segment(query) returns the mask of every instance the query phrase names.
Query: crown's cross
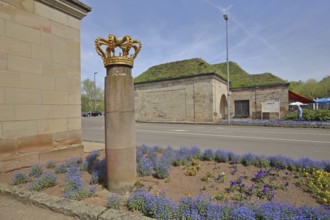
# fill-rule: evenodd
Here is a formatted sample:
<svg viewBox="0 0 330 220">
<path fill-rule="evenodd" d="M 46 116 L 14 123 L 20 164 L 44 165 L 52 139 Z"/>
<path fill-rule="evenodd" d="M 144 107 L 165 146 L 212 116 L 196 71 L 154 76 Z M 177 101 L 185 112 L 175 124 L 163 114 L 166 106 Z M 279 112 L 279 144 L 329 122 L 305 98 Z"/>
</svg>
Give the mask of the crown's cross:
<svg viewBox="0 0 330 220">
<path fill-rule="evenodd" d="M 107 73 L 105 80 L 105 145 L 107 173 L 107 188 L 112 191 L 117 191 L 121 192 L 127 190 L 136 183 L 136 141 L 135 118 L 134 87 L 131 71 L 134 61 L 142 46 L 141 42 L 137 40 L 133 40 L 131 36 L 126 35 L 122 38 L 117 37 L 110 33 L 107 39 L 99 38 L 95 39 L 96 52 L 102 57 Z M 119 53 L 114 51 L 119 48 Z"/>
</svg>

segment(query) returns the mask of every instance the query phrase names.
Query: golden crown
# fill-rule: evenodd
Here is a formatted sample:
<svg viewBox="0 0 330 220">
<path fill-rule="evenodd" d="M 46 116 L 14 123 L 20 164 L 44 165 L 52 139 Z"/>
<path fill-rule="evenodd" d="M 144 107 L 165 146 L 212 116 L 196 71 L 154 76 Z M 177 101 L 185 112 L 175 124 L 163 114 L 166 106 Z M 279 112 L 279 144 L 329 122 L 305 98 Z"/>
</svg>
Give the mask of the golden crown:
<svg viewBox="0 0 330 220">
<path fill-rule="evenodd" d="M 126 35 L 122 38 L 117 37 L 112 34 L 109 34 L 108 39 L 100 38 L 100 37 L 95 40 L 95 44 L 97 53 L 102 57 L 104 64 L 105 67 L 109 65 L 121 64 L 126 65 L 133 67 L 134 61 L 135 58 L 141 49 L 142 47 L 142 43 L 138 40 L 133 40 L 131 36 L 130 35 Z M 122 52 L 117 57 L 115 54 L 115 48 L 117 47 L 121 48 Z M 129 54 L 131 47 L 135 50 L 134 54 Z M 106 45 L 105 52 L 102 50 L 101 46 L 102 46 Z"/>
</svg>

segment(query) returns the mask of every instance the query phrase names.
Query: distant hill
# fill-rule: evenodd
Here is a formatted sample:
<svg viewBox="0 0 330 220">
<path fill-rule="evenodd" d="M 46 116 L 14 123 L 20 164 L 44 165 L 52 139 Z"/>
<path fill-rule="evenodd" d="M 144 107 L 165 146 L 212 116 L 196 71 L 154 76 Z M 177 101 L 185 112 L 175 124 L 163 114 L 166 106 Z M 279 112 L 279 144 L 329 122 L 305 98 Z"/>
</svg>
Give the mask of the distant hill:
<svg viewBox="0 0 330 220">
<path fill-rule="evenodd" d="M 134 79 L 134 82 L 138 83 L 141 82 L 146 82 L 158 80 L 162 80 L 175 78 L 179 77 L 210 73 L 216 73 L 225 79 L 227 79 L 226 71 L 227 72 L 226 62 L 212 65 L 203 60 L 199 58 L 194 58 L 196 59 L 185 60 L 162 64 L 155 66 L 151 67 L 146 71 L 141 74 Z M 230 76 L 231 88 L 248 87 L 276 84 L 281 84 L 286 83 L 286 81 L 270 73 L 257 74 L 251 75 L 244 70 L 237 64 L 234 62 L 229 62 Z"/>
</svg>

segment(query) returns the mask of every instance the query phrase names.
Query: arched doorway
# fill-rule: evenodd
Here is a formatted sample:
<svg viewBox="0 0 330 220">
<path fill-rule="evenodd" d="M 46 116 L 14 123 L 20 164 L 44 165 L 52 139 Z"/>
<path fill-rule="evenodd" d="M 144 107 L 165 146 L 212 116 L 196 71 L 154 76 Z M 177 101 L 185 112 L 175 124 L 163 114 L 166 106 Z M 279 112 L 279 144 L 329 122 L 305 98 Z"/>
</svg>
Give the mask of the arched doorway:
<svg viewBox="0 0 330 220">
<path fill-rule="evenodd" d="M 226 118 L 227 108 L 227 100 L 225 95 L 224 94 L 221 96 L 220 103 L 220 116 L 223 120 L 224 119 Z"/>
</svg>

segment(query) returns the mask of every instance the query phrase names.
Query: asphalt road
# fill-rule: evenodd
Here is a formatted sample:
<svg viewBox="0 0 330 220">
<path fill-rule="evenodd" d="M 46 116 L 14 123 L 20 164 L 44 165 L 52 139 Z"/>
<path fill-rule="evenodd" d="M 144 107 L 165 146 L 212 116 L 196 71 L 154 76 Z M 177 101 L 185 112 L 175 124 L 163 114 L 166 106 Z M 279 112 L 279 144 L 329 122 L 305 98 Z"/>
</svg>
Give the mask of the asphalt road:
<svg viewBox="0 0 330 220">
<path fill-rule="evenodd" d="M 330 160 L 330 129 L 288 128 L 258 127 L 217 125 L 178 124 L 177 124 L 147 123 L 136 123 L 137 145 L 145 144 L 149 146 L 159 145 L 165 147 L 169 145 L 175 148 L 182 146 L 197 146 L 203 150 L 208 148 L 229 150 L 241 154 L 250 152 L 256 154 L 270 155 L 279 154 L 289 156 L 297 159 L 303 157 L 307 157 L 317 160 Z M 104 142 L 104 117 L 82 118 L 83 140 L 87 141 Z"/>
</svg>

